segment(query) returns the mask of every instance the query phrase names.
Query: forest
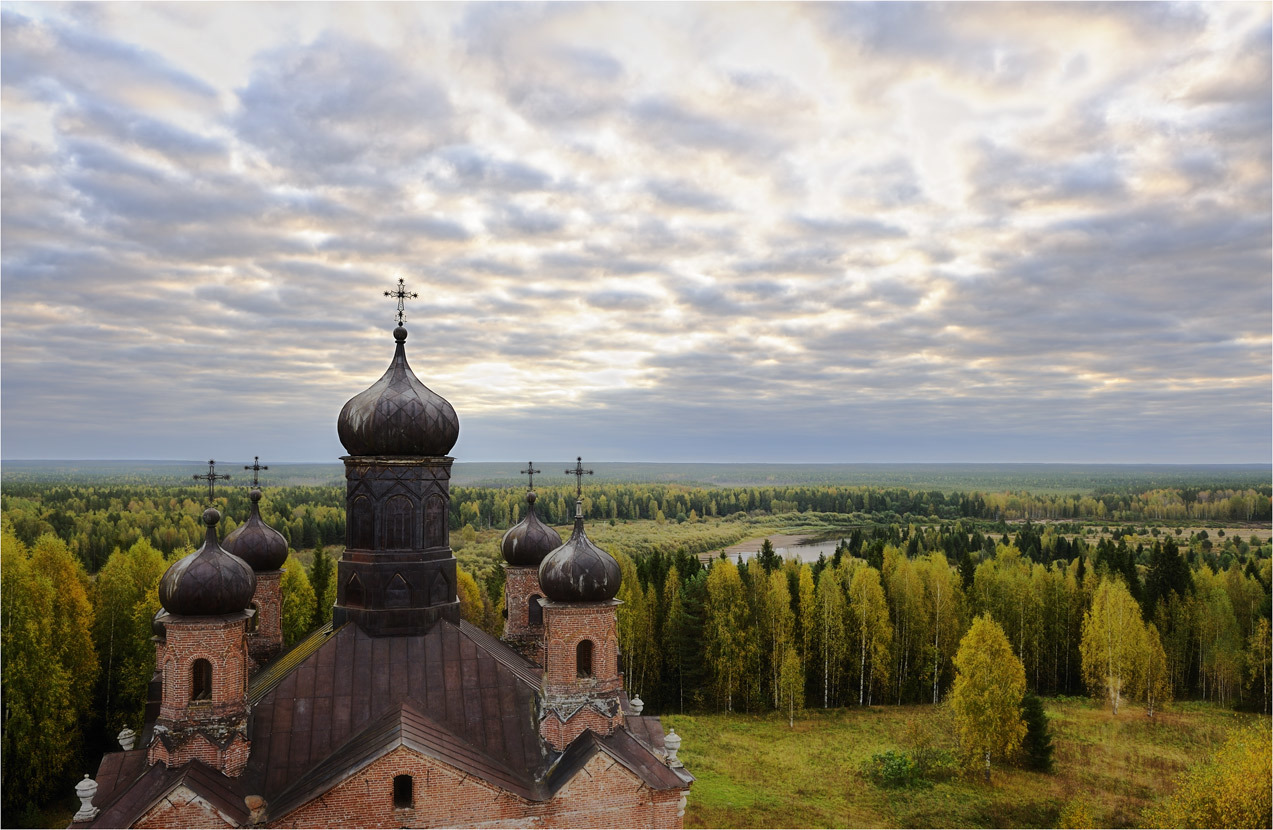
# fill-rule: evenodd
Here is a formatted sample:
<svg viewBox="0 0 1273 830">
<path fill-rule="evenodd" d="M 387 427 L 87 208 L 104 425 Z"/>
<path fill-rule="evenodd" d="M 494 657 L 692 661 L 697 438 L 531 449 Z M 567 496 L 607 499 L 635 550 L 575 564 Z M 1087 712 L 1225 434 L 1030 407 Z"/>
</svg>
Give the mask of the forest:
<svg viewBox="0 0 1273 830">
<path fill-rule="evenodd" d="M 1271 692 L 1269 486 L 1209 485 L 1111 489 L 1080 494 L 933 490 L 850 485 L 723 486 L 600 481 L 585 490 L 589 534 L 621 562 L 620 642 L 626 685 L 653 713 L 798 711 L 803 709 L 934 704 L 950 695 L 960 643 L 979 614 L 995 619 L 1024 668 L 1028 689 L 1042 695 L 1089 695 L 1112 708 L 1130 700 L 1151 710 L 1182 699 L 1268 712 Z M 202 541 L 198 519 L 207 495 L 196 487 L 134 483 L 6 481 L 0 491 L 3 538 L 4 824 L 31 826 L 39 809 L 69 795 L 74 779 L 90 768 L 124 725 L 138 730 L 154 658 L 149 619 L 158 608 L 156 585 L 167 566 Z M 344 532 L 343 489 L 326 484 L 266 488 L 262 513 L 294 549 L 283 580 L 285 635 L 290 643 L 329 620 Z M 453 486 L 450 518 L 464 617 L 498 635 L 503 627 L 503 571 L 498 565 L 498 537 L 524 514 L 524 490 L 514 487 Z M 834 554 L 813 562 L 783 561 L 767 541 L 758 556 L 745 560 L 722 553 L 733 542 L 781 532 L 837 541 Z M 540 516 L 549 524 L 565 525 L 574 509 L 572 487 L 538 487 Z M 248 514 L 245 488 L 219 490 L 223 536 Z"/>
</svg>

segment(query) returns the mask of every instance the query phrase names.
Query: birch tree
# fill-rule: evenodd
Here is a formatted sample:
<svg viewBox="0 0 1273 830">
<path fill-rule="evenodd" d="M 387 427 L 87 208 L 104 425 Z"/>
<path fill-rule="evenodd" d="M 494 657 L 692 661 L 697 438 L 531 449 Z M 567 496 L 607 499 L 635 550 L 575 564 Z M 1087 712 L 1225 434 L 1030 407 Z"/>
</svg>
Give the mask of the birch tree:
<svg viewBox="0 0 1273 830">
<path fill-rule="evenodd" d="M 1092 604 L 1084 619 L 1082 639 L 1080 645 L 1084 679 L 1090 694 L 1097 696 L 1104 694 L 1111 704 L 1113 714 L 1117 716 L 1125 688 L 1132 684 L 1137 663 L 1137 652 L 1144 642 L 1139 606 L 1120 578 L 1102 578 L 1093 598 Z"/>
<path fill-rule="evenodd" d="M 1021 704 L 1026 688 L 1024 666 L 1013 652 L 1001 627 L 987 614 L 976 618 L 961 642 L 954 660 L 956 674 L 950 698 L 961 756 L 967 768 L 973 769 L 978 764 L 984 764 L 985 779 L 989 782 L 992 758 L 1007 756 L 1019 746 L 1026 733 L 1026 726 L 1022 718 Z"/>
</svg>

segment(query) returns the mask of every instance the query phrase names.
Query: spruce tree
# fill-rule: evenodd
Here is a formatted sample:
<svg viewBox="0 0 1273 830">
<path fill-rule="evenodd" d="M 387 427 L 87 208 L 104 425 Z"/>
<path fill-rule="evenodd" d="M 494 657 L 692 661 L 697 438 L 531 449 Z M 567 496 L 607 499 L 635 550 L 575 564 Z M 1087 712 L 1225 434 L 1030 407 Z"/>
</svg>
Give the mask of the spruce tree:
<svg viewBox="0 0 1273 830">
<path fill-rule="evenodd" d="M 1022 698 L 1022 713 L 1026 728 L 1022 749 L 1024 764 L 1028 769 L 1041 772 L 1051 772 L 1053 768 L 1053 744 L 1048 718 L 1043 708 L 1041 699 L 1036 694 L 1028 693 Z"/>
</svg>

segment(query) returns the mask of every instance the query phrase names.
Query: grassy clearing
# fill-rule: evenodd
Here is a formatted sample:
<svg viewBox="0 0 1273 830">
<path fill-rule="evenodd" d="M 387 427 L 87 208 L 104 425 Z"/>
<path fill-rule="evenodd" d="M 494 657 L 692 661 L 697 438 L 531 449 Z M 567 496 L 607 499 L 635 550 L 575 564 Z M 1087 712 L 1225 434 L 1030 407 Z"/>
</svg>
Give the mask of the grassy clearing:
<svg viewBox="0 0 1273 830">
<path fill-rule="evenodd" d="M 1097 826 L 1138 826 L 1143 808 L 1168 794 L 1178 773 L 1210 755 L 1234 727 L 1250 722 L 1255 716 L 1237 714 L 1203 704 L 1182 704 L 1149 720 L 1138 707 L 1125 707 L 1117 717 L 1081 698 L 1045 701 L 1054 734 L 1056 773 L 1048 775 L 999 766 L 990 785 L 964 778 L 893 790 L 872 784 L 859 773 L 862 762 L 878 751 L 904 749 L 909 721 L 922 720 L 942 730 L 941 712 L 929 706 L 882 707 L 867 709 L 810 710 L 791 730 L 780 715 L 664 715 L 665 727 L 674 726 L 684 740 L 681 756 L 696 778 L 685 816 L 687 827 L 1054 827 L 1067 803 L 1080 802 Z"/>
</svg>

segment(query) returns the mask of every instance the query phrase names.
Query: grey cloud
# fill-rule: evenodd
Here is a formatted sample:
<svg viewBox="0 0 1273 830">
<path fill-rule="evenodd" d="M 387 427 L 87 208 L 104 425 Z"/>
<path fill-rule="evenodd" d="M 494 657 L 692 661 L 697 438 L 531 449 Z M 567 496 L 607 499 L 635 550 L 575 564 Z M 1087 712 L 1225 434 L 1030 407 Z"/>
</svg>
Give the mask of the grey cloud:
<svg viewBox="0 0 1273 830">
<path fill-rule="evenodd" d="M 487 229 L 500 234 L 522 234 L 534 236 L 552 234 L 562 230 L 567 223 L 564 217 L 551 211 L 535 210 L 510 203 L 496 209 L 486 220 Z"/>
<path fill-rule="evenodd" d="M 732 210 L 729 202 L 718 195 L 704 190 L 689 182 L 682 180 L 655 180 L 648 185 L 649 191 L 662 202 L 671 206 L 714 212 Z"/>
<path fill-rule="evenodd" d="M 361 170 L 361 165 L 401 162 L 431 148 L 445 145 L 455 139 L 454 112 L 447 90 L 434 79 L 416 74 L 393 55 L 372 46 L 329 33 L 308 46 L 284 48 L 261 57 L 248 85 L 238 92 L 242 109 L 233 122 L 241 137 L 258 147 L 277 163 L 294 169 L 295 175 L 330 178 L 344 167 L 346 176 Z"/>
<path fill-rule="evenodd" d="M 586 295 L 585 299 L 588 304 L 600 309 L 611 310 L 640 311 L 649 308 L 657 301 L 655 297 L 642 292 L 612 290 L 593 292 Z"/>
<path fill-rule="evenodd" d="M 666 96 L 650 96 L 635 102 L 628 108 L 629 116 L 636 131 L 653 144 L 670 149 L 716 150 L 746 156 L 768 156 L 779 152 L 786 143 L 773 136 L 702 113 L 695 112 Z"/>
<path fill-rule="evenodd" d="M 546 173 L 522 162 L 496 159 L 486 152 L 471 146 L 458 146 L 441 149 L 434 156 L 444 163 L 446 174 L 430 177 L 430 182 L 436 186 L 447 189 L 464 190 L 478 188 L 502 192 L 538 191 L 548 189 L 554 185 L 553 178 Z"/>
</svg>

